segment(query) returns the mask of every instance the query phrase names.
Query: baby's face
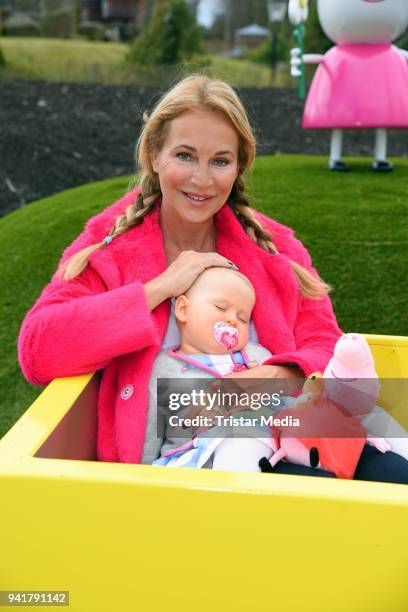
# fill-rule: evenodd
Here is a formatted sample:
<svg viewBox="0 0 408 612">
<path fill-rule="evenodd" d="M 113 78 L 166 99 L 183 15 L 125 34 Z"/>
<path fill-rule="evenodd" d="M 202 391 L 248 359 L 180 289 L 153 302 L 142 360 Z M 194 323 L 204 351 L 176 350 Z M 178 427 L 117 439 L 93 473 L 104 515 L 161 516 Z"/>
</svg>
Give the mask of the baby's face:
<svg viewBox="0 0 408 612">
<path fill-rule="evenodd" d="M 238 273 L 230 269 L 218 268 L 212 268 L 205 271 L 187 293 L 187 295 L 177 298 L 175 312 L 180 328 L 182 347 L 187 348 L 196 353 L 225 354 L 228 350 L 215 340 L 213 333 L 214 324 L 218 321 L 222 321 L 235 328 L 238 333 L 238 343 L 233 350 L 240 350 L 248 343 L 250 316 L 255 303 L 255 294 L 252 285 Z"/>
</svg>

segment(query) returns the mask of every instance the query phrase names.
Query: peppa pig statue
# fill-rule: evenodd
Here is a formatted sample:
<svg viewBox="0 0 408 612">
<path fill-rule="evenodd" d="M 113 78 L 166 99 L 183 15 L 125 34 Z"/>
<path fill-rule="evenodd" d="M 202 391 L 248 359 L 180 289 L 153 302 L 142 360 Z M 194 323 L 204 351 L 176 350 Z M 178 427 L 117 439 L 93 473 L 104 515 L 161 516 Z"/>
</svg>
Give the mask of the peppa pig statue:
<svg viewBox="0 0 408 612">
<path fill-rule="evenodd" d="M 320 64 L 316 72 L 307 97 L 301 126 L 308 129 L 328 128 L 332 130 L 329 169 L 336 171 L 347 171 L 349 166 L 342 160 L 343 129 L 375 129 L 375 139 L 373 169 L 379 172 L 389 172 L 394 168 L 387 158 L 387 128 L 408 128 L 408 51 L 397 48 L 392 42 L 402 35 L 408 26 L 408 0 L 317 0 L 318 17 L 323 31 L 335 44 L 325 55 L 315 54 L 303 54 L 299 46 L 291 51 L 292 76 L 301 77 L 303 64 Z M 295 26 L 302 18 L 300 0 L 289 0 L 289 17 Z"/>
</svg>

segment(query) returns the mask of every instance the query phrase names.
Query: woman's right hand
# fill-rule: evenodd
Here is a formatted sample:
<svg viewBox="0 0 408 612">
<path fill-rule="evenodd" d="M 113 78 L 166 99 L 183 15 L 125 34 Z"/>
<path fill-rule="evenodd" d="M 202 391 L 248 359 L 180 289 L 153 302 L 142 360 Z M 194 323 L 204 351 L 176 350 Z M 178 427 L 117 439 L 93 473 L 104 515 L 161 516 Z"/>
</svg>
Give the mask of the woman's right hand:
<svg viewBox="0 0 408 612">
<path fill-rule="evenodd" d="M 162 302 L 167 299 L 181 295 L 191 286 L 199 275 L 207 268 L 219 266 L 235 269 L 238 269 L 236 265 L 218 253 L 212 252 L 203 253 L 194 251 L 182 251 L 164 272 L 144 285 L 144 287 L 149 308 L 152 311 Z"/>
</svg>

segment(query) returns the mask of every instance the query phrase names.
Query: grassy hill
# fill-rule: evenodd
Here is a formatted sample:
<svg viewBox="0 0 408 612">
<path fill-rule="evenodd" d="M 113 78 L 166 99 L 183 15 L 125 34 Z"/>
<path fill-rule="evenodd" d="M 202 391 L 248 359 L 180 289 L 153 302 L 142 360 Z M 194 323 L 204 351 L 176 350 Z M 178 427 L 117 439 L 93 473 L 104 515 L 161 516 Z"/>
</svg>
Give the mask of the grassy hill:
<svg viewBox="0 0 408 612">
<path fill-rule="evenodd" d="M 71 40 L 40 38 L 10 37 L 0 37 L 0 43 L 3 50 L 7 66 L 3 74 L 8 78 L 36 79 L 60 82 L 81 82 L 123 85 L 145 85 L 160 86 L 173 80 L 177 75 L 199 69 L 214 77 L 225 79 L 232 85 L 245 87 L 270 87 L 270 70 L 266 66 L 242 60 L 232 60 L 217 55 L 199 56 L 188 66 L 179 66 L 175 68 L 164 67 L 155 69 L 138 66 L 125 61 L 129 45 L 122 43 L 93 42 L 82 40 Z M 287 81 L 287 75 L 278 75 L 275 87 Z"/>
<path fill-rule="evenodd" d="M 406 335 L 406 279 L 408 207 L 406 192 L 408 173 L 408 160 L 395 160 L 397 170 L 391 175 L 375 175 L 369 168 L 370 160 L 351 160 L 354 170 L 348 174 L 333 174 L 326 170 L 326 157 L 283 156 L 258 157 L 253 173 L 248 179 L 250 195 L 254 206 L 283 223 L 295 228 L 298 236 L 310 250 L 315 265 L 324 279 L 334 287 L 332 297 L 340 326 L 346 331 Z M 40 393 L 41 388 L 31 386 L 22 376 L 16 358 L 16 343 L 22 319 L 49 280 L 56 267 L 63 250 L 81 231 L 86 220 L 107 206 L 126 191 L 129 181 L 128 176 L 102 181 L 66 191 L 28 205 L 0 219 L 0 272 L 3 279 L 0 306 L 3 324 L 0 331 L 4 357 L 0 363 L 0 435 L 1 437 Z"/>
</svg>

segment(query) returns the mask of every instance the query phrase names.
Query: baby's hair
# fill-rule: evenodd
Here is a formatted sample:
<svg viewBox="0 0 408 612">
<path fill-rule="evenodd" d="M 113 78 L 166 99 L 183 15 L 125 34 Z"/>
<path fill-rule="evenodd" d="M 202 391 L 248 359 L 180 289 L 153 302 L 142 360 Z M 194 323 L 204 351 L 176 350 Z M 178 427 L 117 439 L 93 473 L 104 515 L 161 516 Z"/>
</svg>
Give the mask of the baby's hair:
<svg viewBox="0 0 408 612">
<path fill-rule="evenodd" d="M 238 96 L 230 85 L 223 81 L 199 74 L 192 74 L 181 80 L 162 96 L 149 116 L 145 111 L 143 115 L 144 124 L 137 142 L 136 153 L 138 166 L 141 170 L 139 182 L 140 192 L 135 202 L 127 207 L 125 213 L 118 216 L 108 235 L 113 239 L 143 222 L 144 217 L 152 212 L 162 195 L 158 174 L 153 171 L 152 157 L 162 150 L 169 131 L 172 120 L 185 112 L 199 110 L 221 113 L 235 128 L 239 137 L 238 158 L 238 173 L 227 202 L 249 236 L 262 248 L 271 253 L 278 253 L 270 234 L 257 219 L 245 193 L 245 182 L 242 174 L 251 168 L 255 159 L 256 142 L 246 112 Z M 64 262 L 57 271 L 57 277 L 65 281 L 73 279 L 83 271 L 88 263 L 88 257 L 92 252 L 105 246 L 108 241 L 102 240 L 79 251 Z M 290 260 L 297 278 L 300 290 L 304 296 L 314 299 L 319 299 L 330 291 L 329 285 L 294 261 Z"/>
<path fill-rule="evenodd" d="M 233 268 L 222 266 L 212 266 L 204 269 L 197 277 L 193 283 L 182 295 L 188 296 L 193 288 L 194 288 L 200 279 L 205 275 L 213 270 L 222 270 L 227 271 L 234 274 L 243 280 L 251 289 L 256 296 L 255 288 L 249 278 L 239 271 Z"/>
<path fill-rule="evenodd" d="M 215 270 L 221 271 L 225 271 L 230 274 L 234 274 L 235 277 L 240 279 L 251 291 L 253 299 L 251 309 L 251 313 L 256 301 L 256 292 L 254 286 L 247 276 L 236 269 L 224 266 L 213 266 L 204 269 L 196 278 L 190 287 L 176 298 L 171 298 L 176 306 L 179 298 L 193 299 L 195 292 L 200 290 L 198 288 L 203 277 L 210 275 L 210 284 L 211 282 L 211 272 Z M 176 313 L 176 322 L 179 329 L 181 324 Z"/>
</svg>

